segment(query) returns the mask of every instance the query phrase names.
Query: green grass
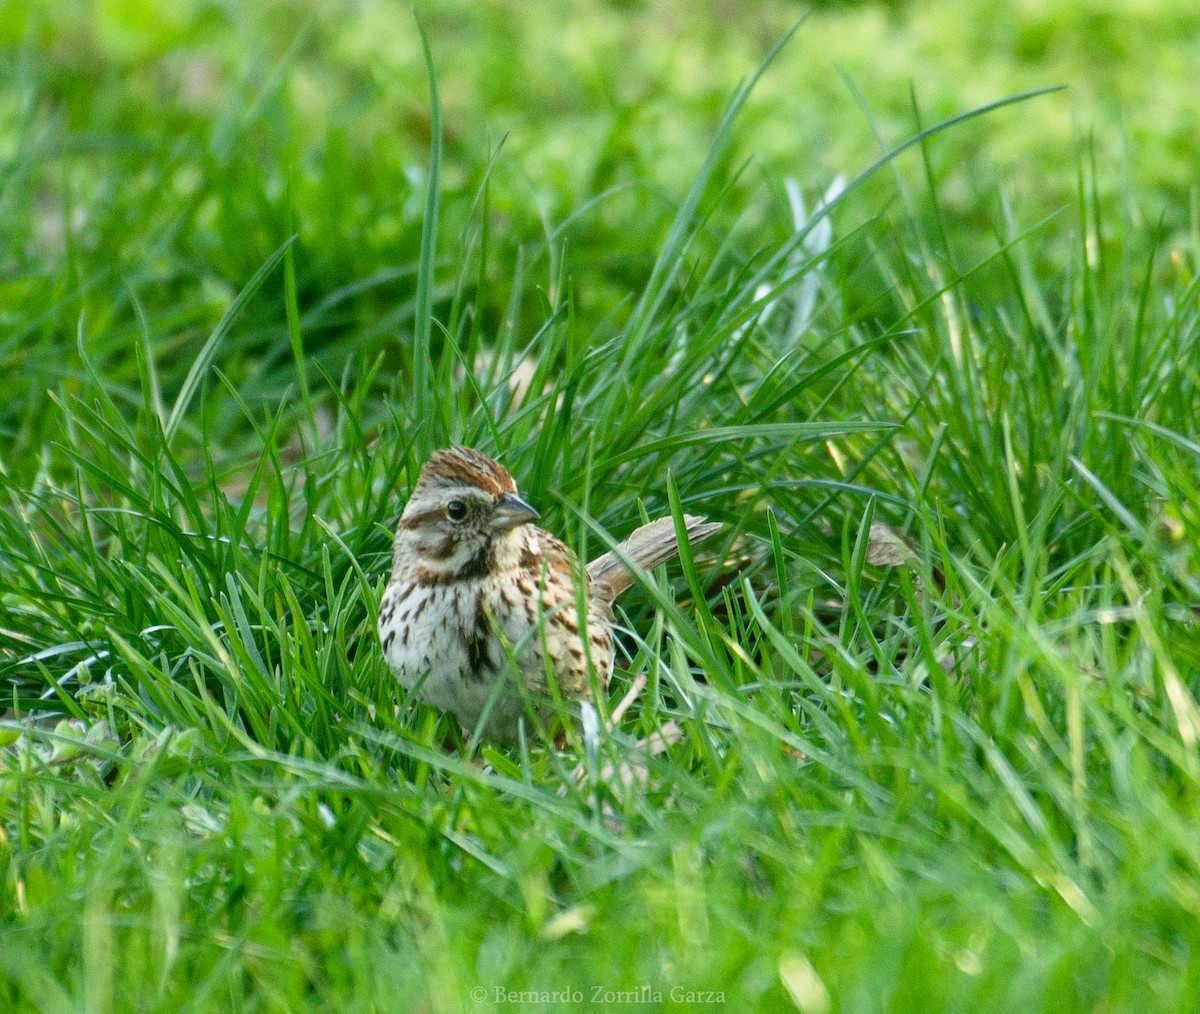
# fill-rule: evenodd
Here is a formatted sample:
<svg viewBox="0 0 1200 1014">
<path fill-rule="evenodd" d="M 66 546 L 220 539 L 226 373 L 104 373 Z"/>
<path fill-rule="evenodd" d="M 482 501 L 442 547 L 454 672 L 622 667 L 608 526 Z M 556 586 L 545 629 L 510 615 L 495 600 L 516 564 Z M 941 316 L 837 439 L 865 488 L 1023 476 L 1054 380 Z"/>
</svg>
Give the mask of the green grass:
<svg viewBox="0 0 1200 1014">
<path fill-rule="evenodd" d="M 966 211 L 954 195 L 970 183 L 946 153 L 1062 98 L 1038 95 L 968 119 L 969 104 L 908 119 L 904 154 L 862 151 L 837 167 L 854 186 L 836 198 L 828 176 L 790 185 L 768 163 L 744 165 L 809 24 L 764 72 L 765 101 L 743 92 L 710 125 L 707 155 L 684 136 L 676 153 L 642 123 L 608 124 L 609 175 L 554 181 L 554 159 L 454 136 L 464 89 L 444 6 L 429 23 L 443 109 L 418 73 L 411 133 L 447 132 L 440 158 L 415 157 L 402 130 L 364 158 L 362 124 L 306 145 L 312 39 L 363 44 L 321 16 L 237 43 L 223 19 L 179 3 L 161 38 L 120 35 L 121 11 L 98 14 L 104 58 L 85 99 L 75 56 L 45 46 L 74 39 L 86 20 L 70 6 L 28 14 L 19 59 L 4 64 L 0 391 L 0 1007 L 6 1010 L 485 1010 L 517 1007 L 508 992 L 533 991 L 521 1009 L 564 1009 L 630 991 L 649 1008 L 687 1009 L 687 993 L 713 991 L 732 1010 L 1189 1010 L 1200 1004 L 1200 631 L 1200 451 L 1196 247 L 1182 220 L 1141 227 L 1135 183 L 1114 192 L 1087 144 L 1041 188 L 987 191 Z M 500 455 L 549 526 L 587 558 L 649 514 L 698 511 L 727 523 L 715 544 L 624 598 L 625 652 L 606 711 L 643 672 L 647 687 L 617 732 L 555 752 L 535 736 L 513 751 L 461 742 L 448 720 L 410 703 L 383 665 L 373 623 L 401 498 L 429 451 L 453 440 Z M 216 102 L 154 104 L 139 46 L 195 58 L 206 43 L 243 77 Z M 690 184 L 632 178 L 654 152 L 697 173 Z M 670 721 L 683 738 L 657 757 L 637 744 Z M 511 101 L 523 83 L 506 77 L 478 101 Z M 395 12 L 413 54 L 421 48 L 408 12 Z M 333 46 L 328 66 L 372 70 Z M 646 773 L 625 783 L 602 772 L 624 763 Z M 1073 202 L 1047 220 L 1044 206 L 1064 192 Z M 500 22 L 468 40 L 507 38 Z"/>
</svg>

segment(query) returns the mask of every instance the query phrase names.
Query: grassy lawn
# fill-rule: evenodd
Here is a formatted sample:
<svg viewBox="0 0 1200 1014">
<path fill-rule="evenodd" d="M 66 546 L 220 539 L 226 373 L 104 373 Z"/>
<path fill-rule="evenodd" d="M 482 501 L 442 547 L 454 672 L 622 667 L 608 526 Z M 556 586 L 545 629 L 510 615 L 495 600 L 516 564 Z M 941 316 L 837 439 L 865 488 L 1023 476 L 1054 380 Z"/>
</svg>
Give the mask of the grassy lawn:
<svg viewBox="0 0 1200 1014">
<path fill-rule="evenodd" d="M 1187 4 L 1050 2 L 999 15 L 986 2 L 823 5 L 764 63 L 800 12 L 794 3 L 648 2 L 423 5 L 438 94 L 432 97 L 416 20 L 400 3 L 70 2 L 0 6 L 0 1010 L 199 1011 L 591 1009 L 1176 1011 L 1200 1008 L 1200 380 L 1194 145 L 1200 18 Z M 532 736 L 517 750 L 471 744 L 446 717 L 411 703 L 384 666 L 374 624 L 396 518 L 421 462 L 453 441 L 499 456 L 545 521 L 586 559 L 648 517 L 685 510 L 725 522 L 723 534 L 622 599 L 622 650 L 606 714 L 642 675 L 646 685 L 616 729 L 554 748 Z M 644 743 L 671 722 L 683 735 L 653 756 Z"/>
</svg>

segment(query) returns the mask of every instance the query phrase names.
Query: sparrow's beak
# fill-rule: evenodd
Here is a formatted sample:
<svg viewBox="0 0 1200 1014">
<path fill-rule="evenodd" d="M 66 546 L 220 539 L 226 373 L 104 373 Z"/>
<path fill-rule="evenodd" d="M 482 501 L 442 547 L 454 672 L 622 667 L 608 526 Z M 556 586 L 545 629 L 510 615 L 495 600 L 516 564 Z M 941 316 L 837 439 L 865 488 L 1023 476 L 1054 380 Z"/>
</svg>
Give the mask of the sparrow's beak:
<svg viewBox="0 0 1200 1014">
<path fill-rule="evenodd" d="M 514 493 L 504 493 L 497 501 L 494 510 L 493 527 L 501 530 L 505 530 L 538 520 L 540 516 L 536 510 Z"/>
</svg>

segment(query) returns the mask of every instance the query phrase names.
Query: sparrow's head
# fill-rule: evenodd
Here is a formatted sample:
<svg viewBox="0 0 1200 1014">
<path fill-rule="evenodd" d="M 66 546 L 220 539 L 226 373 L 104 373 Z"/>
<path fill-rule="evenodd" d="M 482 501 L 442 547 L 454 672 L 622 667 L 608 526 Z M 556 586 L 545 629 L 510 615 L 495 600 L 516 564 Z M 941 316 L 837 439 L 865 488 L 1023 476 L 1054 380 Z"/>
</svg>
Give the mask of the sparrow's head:
<svg viewBox="0 0 1200 1014">
<path fill-rule="evenodd" d="M 497 550 L 510 542 L 517 527 L 538 520 L 538 512 L 520 498 L 512 476 L 497 462 L 473 449 L 460 446 L 436 452 L 423 467 L 398 525 L 396 544 L 397 558 L 403 553 L 416 561 L 428 578 L 448 582 L 487 573 L 495 564 Z"/>
</svg>

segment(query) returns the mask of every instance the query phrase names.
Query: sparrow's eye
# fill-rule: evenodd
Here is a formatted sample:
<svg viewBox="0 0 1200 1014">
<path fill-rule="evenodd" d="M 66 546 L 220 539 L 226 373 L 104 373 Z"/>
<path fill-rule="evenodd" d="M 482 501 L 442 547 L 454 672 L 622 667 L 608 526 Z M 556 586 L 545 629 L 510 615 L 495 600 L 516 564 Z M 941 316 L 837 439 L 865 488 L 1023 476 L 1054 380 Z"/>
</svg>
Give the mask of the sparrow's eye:
<svg viewBox="0 0 1200 1014">
<path fill-rule="evenodd" d="M 467 509 L 466 504 L 459 500 L 451 500 L 447 506 L 447 514 L 448 518 L 454 521 L 460 521 L 467 515 Z"/>
</svg>

